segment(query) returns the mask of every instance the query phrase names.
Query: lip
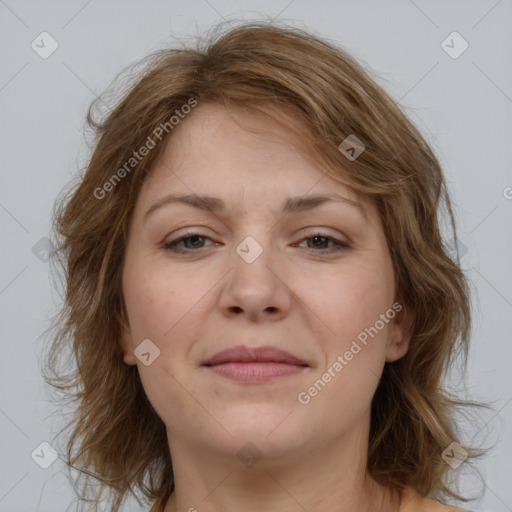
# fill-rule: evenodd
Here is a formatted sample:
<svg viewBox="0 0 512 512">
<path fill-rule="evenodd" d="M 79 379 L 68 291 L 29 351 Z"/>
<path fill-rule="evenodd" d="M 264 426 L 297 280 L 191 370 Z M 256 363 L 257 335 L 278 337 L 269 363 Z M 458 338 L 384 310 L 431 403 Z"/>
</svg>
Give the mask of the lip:
<svg viewBox="0 0 512 512">
<path fill-rule="evenodd" d="M 290 353 L 276 347 L 268 345 L 257 347 L 248 347 L 243 344 L 220 351 L 201 364 L 205 366 L 211 366 L 226 363 L 242 363 L 265 362 L 281 363 L 299 366 L 309 366 L 306 362 L 302 360 Z"/>
<path fill-rule="evenodd" d="M 240 382 L 263 382 L 302 373 L 309 365 L 304 361 L 286 351 L 273 346 L 249 347 L 240 345 L 219 352 L 204 362 L 202 365 L 218 375 Z"/>
</svg>

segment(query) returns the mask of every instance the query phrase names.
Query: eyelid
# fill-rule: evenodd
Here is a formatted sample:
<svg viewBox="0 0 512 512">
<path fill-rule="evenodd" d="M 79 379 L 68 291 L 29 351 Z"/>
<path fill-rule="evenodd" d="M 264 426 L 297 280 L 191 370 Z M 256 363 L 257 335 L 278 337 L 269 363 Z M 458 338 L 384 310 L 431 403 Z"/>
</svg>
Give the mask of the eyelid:
<svg viewBox="0 0 512 512">
<path fill-rule="evenodd" d="M 310 238 L 316 236 L 322 236 L 331 238 L 336 239 L 340 242 L 345 243 L 348 245 L 352 243 L 349 237 L 339 231 L 333 234 L 328 231 L 333 228 L 318 227 L 312 226 L 312 227 L 301 228 L 301 236 L 304 238 Z"/>
</svg>

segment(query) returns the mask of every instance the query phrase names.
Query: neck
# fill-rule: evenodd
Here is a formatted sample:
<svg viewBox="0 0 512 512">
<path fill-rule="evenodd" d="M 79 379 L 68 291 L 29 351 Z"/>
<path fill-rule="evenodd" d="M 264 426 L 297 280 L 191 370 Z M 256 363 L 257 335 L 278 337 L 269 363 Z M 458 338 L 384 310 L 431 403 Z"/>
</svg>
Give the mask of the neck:
<svg viewBox="0 0 512 512">
<path fill-rule="evenodd" d="M 274 511 L 285 512 L 332 510 L 338 512 L 399 512 L 399 496 L 371 479 L 366 472 L 368 429 L 356 429 L 321 445 L 317 443 L 286 455 L 273 458 L 265 456 L 255 462 L 252 467 L 245 467 L 237 457 L 215 452 L 211 446 L 194 446 L 169 436 L 175 479 L 175 490 L 165 507 L 164 512 L 233 512 L 241 510 L 248 512 Z"/>
</svg>

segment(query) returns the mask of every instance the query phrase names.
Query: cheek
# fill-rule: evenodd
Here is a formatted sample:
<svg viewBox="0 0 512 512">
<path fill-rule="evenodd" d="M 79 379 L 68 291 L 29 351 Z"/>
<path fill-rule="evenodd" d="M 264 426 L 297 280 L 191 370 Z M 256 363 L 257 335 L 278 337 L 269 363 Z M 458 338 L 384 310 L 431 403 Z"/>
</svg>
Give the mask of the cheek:
<svg viewBox="0 0 512 512">
<path fill-rule="evenodd" d="M 164 311 L 173 311 L 173 296 L 174 292 L 156 281 L 142 279 L 135 281 L 131 281 L 129 285 L 125 287 L 125 297 L 134 343 L 141 338 L 159 339 L 165 326 L 164 325 L 165 318 Z M 168 317 L 168 321 L 172 320 Z M 169 329 L 170 325 L 166 327 Z"/>
<path fill-rule="evenodd" d="M 197 303 L 197 292 L 186 286 L 182 287 L 175 277 L 172 281 L 162 271 L 151 265 L 137 274 L 135 267 L 126 282 L 125 293 L 133 341 L 135 347 L 145 339 L 150 339 L 159 350 L 159 355 L 147 366 L 137 360 L 138 370 L 145 393 L 157 413 L 167 425 L 180 425 L 180 418 L 187 416 L 193 421 L 196 416 L 200 417 L 200 411 L 195 408 L 188 393 L 187 377 L 191 369 L 186 364 L 190 341 L 196 333 L 190 331 L 191 324 L 200 326 L 200 322 L 194 322 L 194 303 Z"/>
<path fill-rule="evenodd" d="M 190 351 L 196 340 L 201 338 L 201 332 L 207 310 L 210 305 L 207 292 L 213 286 L 205 279 L 198 279 L 196 271 L 195 276 L 173 273 L 155 264 L 147 264 L 138 272 L 135 264 L 125 282 L 125 294 L 133 342 L 135 347 L 145 339 L 150 339 L 160 351 L 159 357 L 153 364 L 179 380 L 186 378 L 186 373 L 192 369 L 189 365 Z M 139 371 L 142 376 L 150 372 L 146 366 L 139 364 Z"/>
<path fill-rule="evenodd" d="M 352 340 L 375 324 L 392 305 L 394 294 L 393 282 L 388 269 L 382 265 L 376 266 L 362 265 L 358 268 L 353 266 L 350 271 L 333 273 L 323 279 L 318 279 L 301 287 L 308 290 L 308 304 L 313 312 L 323 321 L 325 335 L 324 342 L 328 341 L 326 351 L 332 354 L 333 348 L 337 350 L 349 345 Z M 383 328 L 379 321 L 379 336 L 387 331 L 387 323 Z"/>
<path fill-rule="evenodd" d="M 182 310 L 187 307 L 188 288 L 182 289 L 176 281 L 176 276 L 171 280 L 169 273 L 155 265 L 149 264 L 141 265 L 134 261 L 125 271 L 123 286 L 125 298 L 134 340 L 143 337 L 142 339 L 154 337 L 161 342 L 165 340 L 165 335 L 173 326 L 183 314 Z M 179 290 L 179 297 L 176 291 Z"/>
<path fill-rule="evenodd" d="M 375 281 L 376 273 L 342 276 L 332 282 L 333 288 L 329 296 L 333 302 L 325 302 L 326 306 L 322 319 L 329 327 L 321 341 L 326 360 L 308 384 L 312 387 L 302 390 L 316 395 L 309 413 L 324 417 L 326 423 L 334 426 L 347 425 L 358 420 L 371 407 L 371 401 L 377 387 L 385 360 L 389 328 L 390 324 L 382 320 L 381 314 L 390 322 L 393 317 L 391 308 L 393 297 L 393 289 L 388 287 L 388 283 Z"/>
</svg>

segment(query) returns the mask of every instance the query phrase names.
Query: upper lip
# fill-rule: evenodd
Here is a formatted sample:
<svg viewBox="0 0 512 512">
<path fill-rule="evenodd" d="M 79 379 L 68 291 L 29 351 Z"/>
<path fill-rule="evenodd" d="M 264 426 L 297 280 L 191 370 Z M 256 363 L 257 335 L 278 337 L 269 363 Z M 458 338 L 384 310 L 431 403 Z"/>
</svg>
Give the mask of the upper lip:
<svg viewBox="0 0 512 512">
<path fill-rule="evenodd" d="M 232 362 L 241 362 L 245 363 L 254 362 L 275 362 L 303 366 L 309 366 L 306 362 L 302 360 L 290 353 L 276 347 L 267 345 L 258 347 L 248 347 L 244 345 L 239 345 L 220 351 L 201 364 L 208 366 Z"/>
</svg>

